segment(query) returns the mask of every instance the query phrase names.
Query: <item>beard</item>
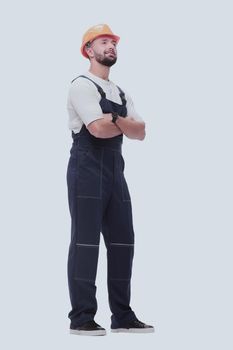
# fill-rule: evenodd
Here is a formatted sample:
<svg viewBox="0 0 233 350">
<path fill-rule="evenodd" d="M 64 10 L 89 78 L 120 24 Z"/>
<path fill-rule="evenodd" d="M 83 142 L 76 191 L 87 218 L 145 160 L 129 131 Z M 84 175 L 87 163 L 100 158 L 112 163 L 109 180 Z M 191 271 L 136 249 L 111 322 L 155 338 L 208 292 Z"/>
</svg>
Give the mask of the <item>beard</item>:
<svg viewBox="0 0 233 350">
<path fill-rule="evenodd" d="M 115 56 L 107 57 L 104 53 L 103 55 L 101 54 L 95 53 L 95 58 L 97 62 L 103 65 L 110 67 L 115 64 L 117 60 L 117 56 Z"/>
</svg>

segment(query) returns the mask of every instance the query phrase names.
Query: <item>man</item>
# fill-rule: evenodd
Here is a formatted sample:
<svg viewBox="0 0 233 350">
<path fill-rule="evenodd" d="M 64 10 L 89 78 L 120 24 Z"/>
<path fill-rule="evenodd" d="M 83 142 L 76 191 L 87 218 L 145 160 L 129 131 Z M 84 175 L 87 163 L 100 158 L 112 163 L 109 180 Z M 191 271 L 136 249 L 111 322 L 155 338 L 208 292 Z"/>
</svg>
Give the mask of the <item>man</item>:
<svg viewBox="0 0 233 350">
<path fill-rule="evenodd" d="M 145 121 L 135 112 L 132 100 L 122 89 L 109 80 L 110 67 L 117 62 L 117 45 L 120 38 L 112 32 L 107 24 L 99 24 L 88 29 L 83 38 L 81 49 L 82 55 L 90 60 L 90 66 L 89 71 L 73 80 L 69 91 L 67 106 L 69 114 L 69 127 L 72 131 L 73 142 L 70 152 L 70 156 L 67 171 L 68 196 L 71 219 L 71 239 L 68 258 L 68 275 L 69 291 L 72 308 L 68 315 L 71 321 L 70 326 L 70 334 L 95 335 L 105 335 L 107 331 L 93 320 L 97 310 L 96 289 L 95 285 L 100 239 L 100 232 L 102 232 L 107 250 L 108 276 L 107 280 L 109 300 L 109 305 L 112 313 L 111 320 L 111 332 L 139 332 L 146 333 L 154 331 L 154 327 L 139 321 L 130 306 L 130 284 L 134 251 L 134 235 L 131 200 L 129 191 L 124 174 L 125 163 L 122 154 L 122 148 L 123 134 L 132 139 L 143 140 L 145 136 Z"/>
</svg>

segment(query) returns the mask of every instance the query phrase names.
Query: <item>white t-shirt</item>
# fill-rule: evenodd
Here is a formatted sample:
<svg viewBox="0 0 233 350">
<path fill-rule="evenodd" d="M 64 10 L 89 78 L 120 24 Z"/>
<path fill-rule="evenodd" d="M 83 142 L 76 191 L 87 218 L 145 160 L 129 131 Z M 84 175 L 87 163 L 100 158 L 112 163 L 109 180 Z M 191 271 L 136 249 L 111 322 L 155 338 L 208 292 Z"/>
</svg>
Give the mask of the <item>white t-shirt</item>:
<svg viewBox="0 0 233 350">
<path fill-rule="evenodd" d="M 79 77 L 71 83 L 68 94 L 67 105 L 68 115 L 69 113 L 68 127 L 71 131 L 72 129 L 74 133 L 78 133 L 81 129 L 83 123 L 87 126 L 91 122 L 95 120 L 103 118 L 102 114 L 103 114 L 99 101 L 101 100 L 101 96 L 93 82 L 83 77 Z M 110 80 L 105 80 L 88 71 L 81 75 L 87 76 L 98 84 L 102 88 L 106 95 L 107 99 L 122 105 L 122 103 L 120 96 L 120 92 L 116 85 Z M 132 99 L 126 91 L 122 88 L 125 94 L 126 103 L 127 111 L 127 115 L 137 120 L 144 121 L 138 114 L 135 110 Z"/>
</svg>

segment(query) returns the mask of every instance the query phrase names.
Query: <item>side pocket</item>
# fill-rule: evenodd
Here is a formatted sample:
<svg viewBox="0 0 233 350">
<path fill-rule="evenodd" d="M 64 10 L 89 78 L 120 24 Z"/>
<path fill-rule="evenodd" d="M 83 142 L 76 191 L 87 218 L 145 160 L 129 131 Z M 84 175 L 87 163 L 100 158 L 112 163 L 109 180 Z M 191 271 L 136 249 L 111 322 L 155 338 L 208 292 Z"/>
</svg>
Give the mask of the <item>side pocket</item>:
<svg viewBox="0 0 233 350">
<path fill-rule="evenodd" d="M 78 165 L 76 183 L 76 196 L 80 198 L 84 198 L 101 199 L 102 195 L 102 179 L 103 153 L 103 149 L 91 149 L 87 151 L 83 150 L 78 150 Z"/>
<path fill-rule="evenodd" d="M 124 172 L 125 166 L 125 162 L 123 157 L 122 154 L 120 154 L 122 167 L 121 170 L 122 168 L 122 172 Z"/>
<path fill-rule="evenodd" d="M 89 153 L 90 149 L 88 148 L 80 148 L 79 146 L 75 145 L 74 147 L 73 145 L 70 151 L 70 154 L 72 158 L 79 160 L 80 159 L 84 156 L 85 156 Z"/>
<path fill-rule="evenodd" d="M 120 180 L 121 184 L 122 200 L 125 201 L 131 201 L 130 193 L 128 187 L 127 182 L 124 175 L 125 166 L 125 162 L 123 157 L 121 153 L 120 155 L 121 162 L 120 173 Z"/>
</svg>

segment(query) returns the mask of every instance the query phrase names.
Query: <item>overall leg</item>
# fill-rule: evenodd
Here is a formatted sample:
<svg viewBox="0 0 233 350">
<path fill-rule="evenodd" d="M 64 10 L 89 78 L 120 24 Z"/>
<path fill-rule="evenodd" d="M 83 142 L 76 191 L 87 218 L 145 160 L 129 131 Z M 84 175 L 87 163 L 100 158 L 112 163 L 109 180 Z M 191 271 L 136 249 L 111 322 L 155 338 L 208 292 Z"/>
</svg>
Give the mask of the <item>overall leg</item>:
<svg viewBox="0 0 233 350">
<path fill-rule="evenodd" d="M 69 162 L 67 172 L 68 197 L 71 220 L 71 239 L 69 248 L 67 268 L 70 299 L 72 308 L 68 315 L 73 326 L 80 326 L 90 320 L 94 319 L 97 310 L 96 289 L 95 281 L 96 277 L 99 249 L 100 235 L 102 215 L 102 203 L 101 196 L 102 190 L 101 186 L 102 164 L 101 152 L 97 153 L 91 150 L 86 151 L 78 149 L 73 149 Z"/>
<path fill-rule="evenodd" d="M 124 161 L 121 153 L 116 152 L 115 158 L 114 177 L 112 192 L 109 202 L 104 214 L 102 225 L 102 232 L 107 250 L 108 268 L 108 283 L 109 303 L 112 314 L 111 318 L 113 327 L 114 326 L 122 325 L 129 320 L 136 319 L 136 316 L 130 306 L 130 288 L 134 250 L 134 236 L 132 212 L 131 200 L 129 191 L 126 180 L 123 173 L 124 167 Z"/>
</svg>

